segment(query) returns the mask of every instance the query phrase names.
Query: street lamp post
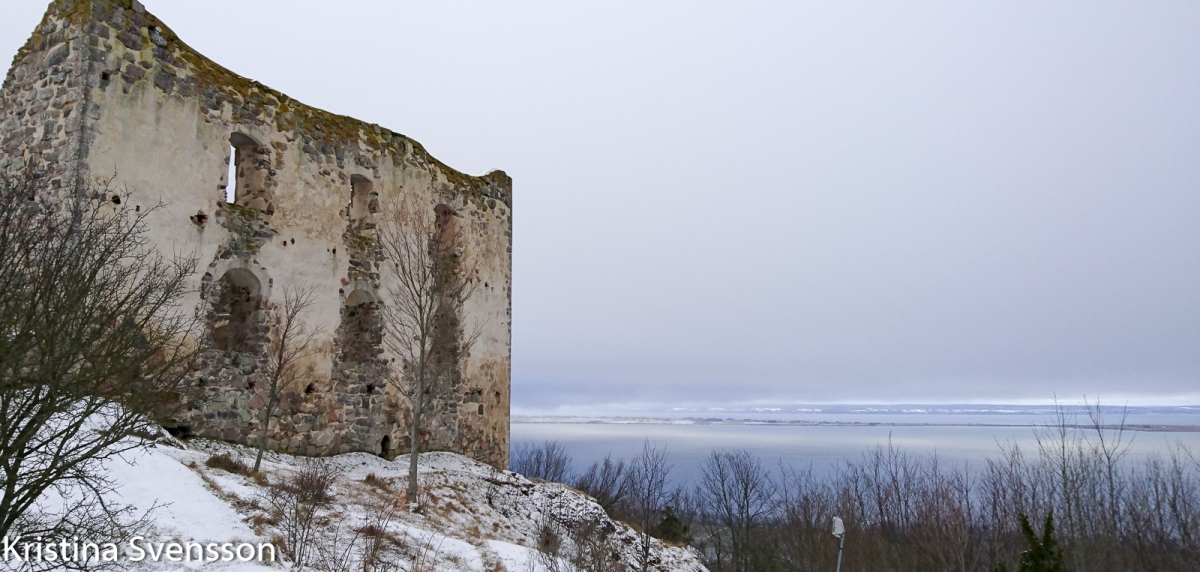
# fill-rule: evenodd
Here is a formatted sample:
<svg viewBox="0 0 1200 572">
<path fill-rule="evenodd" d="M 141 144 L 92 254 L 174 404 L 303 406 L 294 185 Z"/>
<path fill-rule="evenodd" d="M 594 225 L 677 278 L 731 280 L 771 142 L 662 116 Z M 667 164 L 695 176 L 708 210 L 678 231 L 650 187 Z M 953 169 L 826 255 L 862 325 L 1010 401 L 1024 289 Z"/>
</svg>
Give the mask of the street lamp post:
<svg viewBox="0 0 1200 572">
<path fill-rule="evenodd" d="M 845 533 L 844 524 L 841 518 L 835 516 L 833 519 L 833 528 L 832 532 L 834 536 L 839 538 L 840 540 L 837 564 L 837 572 L 840 572 L 840 568 L 845 539 Z"/>
</svg>

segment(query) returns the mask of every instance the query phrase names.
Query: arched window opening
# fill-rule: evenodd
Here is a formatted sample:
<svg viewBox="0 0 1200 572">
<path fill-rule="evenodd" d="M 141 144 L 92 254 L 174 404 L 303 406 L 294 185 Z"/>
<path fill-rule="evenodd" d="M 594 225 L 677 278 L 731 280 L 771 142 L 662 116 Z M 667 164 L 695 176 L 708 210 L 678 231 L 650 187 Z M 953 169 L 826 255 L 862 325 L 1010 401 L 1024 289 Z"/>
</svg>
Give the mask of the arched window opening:
<svg viewBox="0 0 1200 572">
<path fill-rule="evenodd" d="M 342 365 L 351 368 L 361 364 L 369 364 L 378 361 L 382 352 L 382 327 L 379 303 L 367 292 L 361 289 L 356 289 L 348 296 L 342 311 L 343 336 L 341 358 Z"/>
<path fill-rule="evenodd" d="M 261 305 L 261 289 L 258 279 L 248 270 L 236 268 L 228 270 L 217 283 L 217 291 L 212 302 L 215 317 L 213 327 L 213 348 L 229 353 L 256 352 L 260 349 L 262 335 L 259 331 L 256 315 Z"/>
<path fill-rule="evenodd" d="M 380 450 L 380 456 L 384 458 L 389 458 L 391 451 L 391 441 L 390 436 L 385 436 L 381 439 Z"/>
<path fill-rule="evenodd" d="M 360 175 L 352 175 L 351 180 L 352 189 L 349 215 L 351 222 L 361 229 L 373 228 L 374 222 L 372 214 L 378 212 L 378 200 L 373 188 L 373 184 L 367 177 Z"/>
</svg>

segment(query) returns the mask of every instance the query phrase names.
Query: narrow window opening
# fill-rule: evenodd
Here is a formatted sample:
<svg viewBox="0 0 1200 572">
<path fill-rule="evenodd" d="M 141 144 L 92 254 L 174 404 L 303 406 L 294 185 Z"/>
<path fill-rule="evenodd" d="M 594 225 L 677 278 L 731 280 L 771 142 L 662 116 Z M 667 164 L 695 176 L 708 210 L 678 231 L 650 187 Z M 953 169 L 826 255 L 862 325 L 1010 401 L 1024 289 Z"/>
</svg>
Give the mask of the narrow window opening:
<svg viewBox="0 0 1200 572">
<path fill-rule="evenodd" d="M 371 215 L 378 211 L 378 200 L 373 188 L 373 183 L 363 175 L 352 175 L 351 180 L 352 189 L 350 206 L 348 210 L 351 223 L 356 231 L 368 230 L 374 227 L 374 220 Z"/>
<path fill-rule="evenodd" d="M 263 167 L 264 163 L 259 157 L 260 146 L 258 142 L 243 133 L 235 132 L 229 138 L 230 145 L 225 193 L 226 202 L 260 210 L 266 209 L 268 201 L 262 194 L 266 173 Z"/>
<path fill-rule="evenodd" d="M 225 190 L 225 202 L 229 204 L 235 203 L 236 199 L 236 163 L 237 149 L 231 145 L 229 149 L 229 155 L 227 159 L 227 176 Z"/>
</svg>

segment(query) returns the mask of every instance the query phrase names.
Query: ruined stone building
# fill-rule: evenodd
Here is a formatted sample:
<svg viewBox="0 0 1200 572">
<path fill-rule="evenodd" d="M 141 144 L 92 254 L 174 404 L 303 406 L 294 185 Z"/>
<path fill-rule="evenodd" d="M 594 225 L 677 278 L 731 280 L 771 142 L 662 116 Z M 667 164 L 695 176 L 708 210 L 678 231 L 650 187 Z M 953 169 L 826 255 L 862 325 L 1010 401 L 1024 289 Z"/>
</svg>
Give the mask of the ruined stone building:
<svg viewBox="0 0 1200 572">
<path fill-rule="evenodd" d="M 172 425 L 191 434 L 246 444 L 256 443 L 267 398 L 263 368 L 266 347 L 279 316 L 280 294 L 288 284 L 315 286 L 316 298 L 305 320 L 324 329 L 320 352 L 308 365 L 304 379 L 286 390 L 269 426 L 268 443 L 273 450 L 313 456 L 359 451 L 388 455 L 408 452 L 408 405 L 385 380 L 389 361 L 378 316 L 389 278 L 373 236 L 380 205 L 407 195 L 458 225 L 478 266 L 478 285 L 466 304 L 466 316 L 481 329 L 451 392 L 428 417 L 428 450 L 454 451 L 497 466 L 506 466 L 509 438 L 511 286 L 511 179 L 501 171 L 469 177 L 437 161 L 418 142 L 383 127 L 309 107 L 278 91 L 235 74 L 200 55 L 135 0 L 56 0 L 13 62 L 0 95 L 0 169 L 17 170 L 33 164 L 52 172 L 52 187 L 70 190 L 113 177 L 139 210 L 163 204 L 149 216 L 149 235 L 162 252 L 194 253 L 200 261 L 193 294 L 185 301 L 204 321 L 200 341 L 206 350 L 193 366 L 193 382 Z"/>
</svg>

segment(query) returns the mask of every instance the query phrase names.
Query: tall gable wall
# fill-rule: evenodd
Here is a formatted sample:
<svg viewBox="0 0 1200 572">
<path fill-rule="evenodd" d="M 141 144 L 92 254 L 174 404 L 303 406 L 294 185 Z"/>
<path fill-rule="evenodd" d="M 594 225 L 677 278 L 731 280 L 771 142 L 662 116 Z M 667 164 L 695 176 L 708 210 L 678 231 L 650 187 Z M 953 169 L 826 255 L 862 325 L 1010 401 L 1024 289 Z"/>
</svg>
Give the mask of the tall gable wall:
<svg viewBox="0 0 1200 572">
<path fill-rule="evenodd" d="M 467 304 L 467 321 L 482 330 L 464 365 L 462 379 L 427 422 L 429 450 L 452 450 L 501 467 L 507 464 L 511 307 L 511 179 L 499 170 L 480 177 L 465 176 L 434 159 L 418 142 L 381 127 L 310 107 L 204 59 L 134 0 L 58 0 L 16 59 L 0 95 L 0 168 L 14 169 L 32 163 L 52 169 L 57 186 L 114 179 L 139 207 L 152 208 L 150 235 L 162 252 L 196 253 L 202 263 L 190 300 L 205 323 L 201 340 L 209 349 L 195 365 L 195 383 L 175 424 L 198 435 L 252 444 L 260 435 L 260 413 L 266 405 L 264 350 L 278 318 L 283 289 L 304 284 L 316 288 L 316 301 L 305 321 L 324 330 L 319 353 L 305 364 L 305 377 L 287 390 L 273 414 L 268 440 L 271 449 L 309 455 L 361 451 L 390 454 L 409 450 L 407 403 L 385 381 L 390 356 L 380 346 L 377 307 L 389 285 L 372 227 L 380 205 L 409 196 L 432 209 L 440 205 L 453 212 L 467 238 L 466 248 L 478 263 L 480 284 Z M 239 168 L 236 203 L 224 202 L 230 160 Z M 242 320 L 249 334 L 229 337 L 231 320 Z"/>
</svg>

